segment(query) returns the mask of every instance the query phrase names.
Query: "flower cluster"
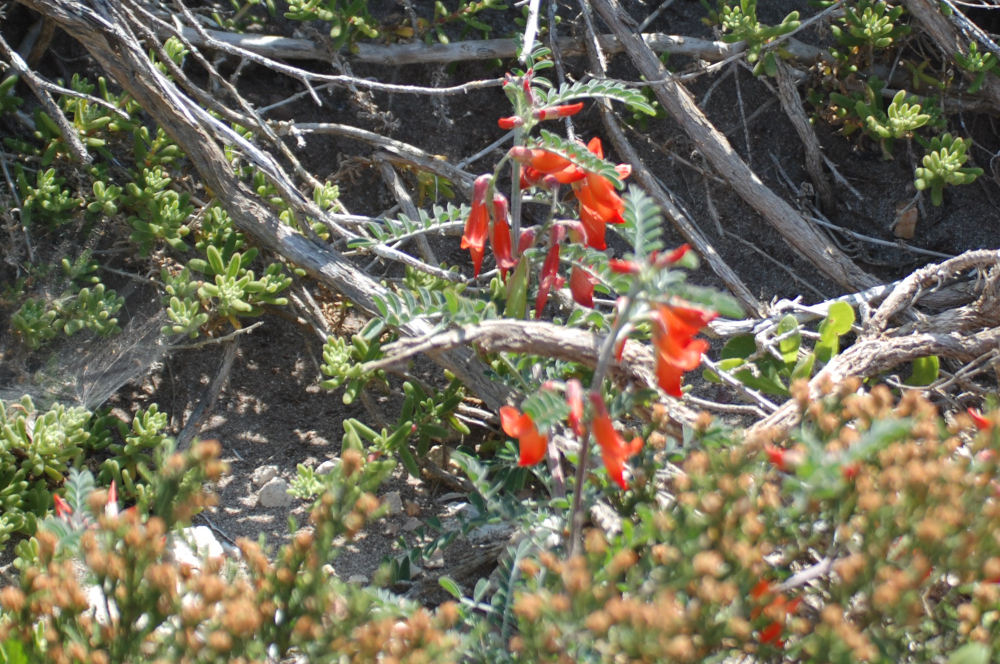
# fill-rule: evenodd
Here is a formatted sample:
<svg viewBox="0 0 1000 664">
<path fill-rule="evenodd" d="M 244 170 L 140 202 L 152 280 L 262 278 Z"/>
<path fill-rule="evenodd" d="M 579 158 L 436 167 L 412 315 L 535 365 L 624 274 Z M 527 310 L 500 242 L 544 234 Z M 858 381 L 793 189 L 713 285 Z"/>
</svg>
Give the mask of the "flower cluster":
<svg viewBox="0 0 1000 664">
<path fill-rule="evenodd" d="M 603 463 L 610 477 L 625 491 L 629 488 L 624 476 L 624 470 L 627 460 L 639 452 L 643 443 L 642 437 L 636 437 L 627 443 L 615 429 L 602 396 L 598 393 L 591 393 L 592 415 L 590 422 L 591 431 L 601 450 Z M 548 437 L 540 433 L 531 415 L 509 406 L 500 409 L 502 429 L 509 435 L 519 440 L 519 465 L 524 466 L 534 465 L 544 458 L 548 443 Z M 566 393 L 569 410 L 568 424 L 573 432 L 583 439 L 586 432 L 583 422 L 584 408 L 580 383 L 574 379 L 567 383 Z"/>
<path fill-rule="evenodd" d="M 535 315 L 539 318 L 552 289 L 561 287 L 565 280 L 559 276 L 560 246 L 568 235 L 574 241 L 598 250 L 606 249 L 605 235 L 606 225 L 624 223 L 624 202 L 615 189 L 615 184 L 605 176 L 584 169 L 565 157 L 549 150 L 518 145 L 510 149 L 508 157 L 522 165 L 519 186 L 523 189 L 538 186 L 555 191 L 561 185 L 570 185 L 579 206 L 579 221 L 552 224 L 548 233 L 548 250 L 541 271 L 535 305 Z M 517 255 L 513 253 L 508 202 L 506 197 L 494 189 L 495 175 L 483 174 L 475 181 L 470 214 L 467 218 L 460 247 L 469 250 L 475 277 L 479 275 L 488 237 L 491 242 L 498 267 L 504 277 L 517 264 L 518 256 L 533 245 L 535 238 L 534 230 L 524 230 L 518 239 Z M 592 307 L 596 279 L 591 269 L 574 265 L 569 279 L 570 291 L 575 301 L 583 306 Z M 531 122 L 573 116 L 583 108 L 583 102 L 535 109 L 530 115 Z M 499 119 L 500 128 L 513 129 L 526 125 L 524 117 L 517 115 Z M 595 136 L 587 145 L 587 150 L 603 160 L 603 148 L 600 139 Z M 615 167 L 620 178 L 627 178 L 632 168 L 625 163 Z M 530 76 L 525 78 L 525 95 L 530 96 Z"/>
</svg>

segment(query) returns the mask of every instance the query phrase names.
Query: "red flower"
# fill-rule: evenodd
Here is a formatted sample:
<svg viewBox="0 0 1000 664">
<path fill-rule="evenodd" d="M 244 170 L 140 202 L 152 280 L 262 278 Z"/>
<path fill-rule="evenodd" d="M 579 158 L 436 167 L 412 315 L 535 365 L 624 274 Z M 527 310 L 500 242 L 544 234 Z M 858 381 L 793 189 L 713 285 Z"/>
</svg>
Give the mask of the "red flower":
<svg viewBox="0 0 1000 664">
<path fill-rule="evenodd" d="M 683 373 L 694 369 L 700 364 L 702 355 L 709 347 L 708 341 L 693 338 L 701 328 L 716 317 L 716 313 L 704 310 L 670 305 L 660 305 L 657 309 L 657 315 L 653 327 L 653 342 L 657 349 L 656 368 L 659 385 L 669 394 L 676 397 L 682 396 L 681 387 L 681 377 Z"/>
<path fill-rule="evenodd" d="M 522 188 L 536 184 L 544 176 L 551 175 L 558 183 L 567 184 L 583 179 L 587 173 L 576 166 L 569 160 L 555 153 L 539 148 L 528 148 L 520 146 L 510 148 L 510 156 L 524 165 L 522 176 Z"/>
<path fill-rule="evenodd" d="M 547 437 L 539 433 L 530 415 L 526 413 L 522 413 L 515 408 L 509 406 L 505 406 L 500 409 L 501 424 L 505 433 L 519 440 L 519 466 L 526 466 L 533 465 L 544 458 L 547 447 Z"/>
<path fill-rule="evenodd" d="M 765 451 L 771 463 L 780 471 L 784 472 L 788 470 L 786 462 L 786 456 L 787 450 L 771 445 L 766 445 Z"/>
<path fill-rule="evenodd" d="M 591 424 L 594 436 L 601 449 L 603 461 L 609 475 L 623 490 L 627 490 L 628 486 L 623 476 L 624 465 L 628 458 L 638 453 L 643 443 L 642 437 L 637 437 L 627 444 L 614 428 L 603 400 L 599 394 L 591 393 L 590 398 L 595 410 L 595 414 Z"/>
<path fill-rule="evenodd" d="M 569 281 L 570 289 L 574 301 L 584 307 L 593 308 L 593 295 L 596 282 L 596 278 L 589 270 L 574 265 L 572 269 Z"/>
<path fill-rule="evenodd" d="M 574 193 L 581 205 L 586 207 L 605 223 L 623 223 L 624 202 L 617 193 L 614 184 L 608 179 L 598 174 L 586 172 L 585 176 L 573 185 Z M 603 148 L 599 138 L 595 137 L 588 144 L 588 150 L 597 156 L 603 159 Z M 631 166 L 623 164 L 616 167 L 619 175 L 623 180 L 631 173 Z"/>
<path fill-rule="evenodd" d="M 688 244 L 683 244 L 671 252 L 663 254 L 655 251 L 650 254 L 650 260 L 653 265 L 657 267 L 665 267 L 678 261 L 689 251 L 690 247 Z M 621 274 L 638 274 L 641 270 L 641 265 L 633 261 L 616 259 L 609 259 L 609 267 L 613 272 Z"/>
<path fill-rule="evenodd" d="M 584 107 L 584 102 L 579 102 L 572 104 L 560 105 L 549 107 L 534 111 L 533 115 L 536 119 L 545 120 L 556 118 L 572 116 L 579 112 Z"/>
<path fill-rule="evenodd" d="M 461 242 L 461 249 L 469 249 L 474 266 L 474 277 L 479 275 L 485 250 L 486 237 L 489 229 L 489 213 L 486 203 L 486 196 L 491 179 L 491 175 L 485 174 L 478 177 L 475 182 L 472 203 L 472 208 L 469 216 L 466 221 L 465 227 Z"/>
<path fill-rule="evenodd" d="M 493 222 L 491 239 L 495 258 L 502 275 L 506 276 L 507 271 L 515 266 L 516 262 L 513 258 L 511 248 L 511 235 L 509 225 L 507 221 L 508 213 L 508 203 L 506 197 L 497 192 L 493 198 Z"/>
<path fill-rule="evenodd" d="M 63 519 L 64 521 L 68 521 L 73 512 L 72 508 L 70 506 L 62 497 L 57 494 L 53 494 L 54 506 L 57 517 Z"/>
<path fill-rule="evenodd" d="M 755 619 L 762 614 L 773 620 L 759 632 L 759 643 L 764 644 L 770 644 L 777 648 L 782 648 L 785 642 L 780 638 L 784 630 L 784 625 L 788 615 L 795 613 L 801 602 L 801 598 L 796 598 L 790 601 L 783 595 L 778 594 L 764 606 L 757 606 L 750 612 L 751 619 Z M 771 584 L 763 579 L 755 585 L 750 594 L 753 599 L 760 600 L 771 593 Z"/>
<path fill-rule="evenodd" d="M 993 422 L 982 415 L 979 411 L 972 408 L 968 408 L 967 411 L 977 429 L 981 431 L 987 431 L 993 428 Z"/>
<path fill-rule="evenodd" d="M 602 251 L 607 248 L 605 237 L 606 223 L 600 216 L 600 215 L 587 206 L 581 205 L 579 212 L 581 224 L 583 228 L 584 240 L 586 246 Z"/>
<path fill-rule="evenodd" d="M 568 424 L 577 436 L 583 436 L 584 432 L 583 420 L 584 408 L 582 397 L 583 393 L 580 381 L 576 379 L 570 379 L 566 384 L 565 392 L 570 411 L 568 418 Z"/>
<path fill-rule="evenodd" d="M 636 274 L 641 270 L 640 265 L 633 261 L 618 259 L 610 259 L 608 264 L 611 271 L 620 274 Z"/>
<path fill-rule="evenodd" d="M 549 292 L 558 280 L 560 242 L 566 230 L 561 226 L 553 226 L 550 231 L 550 247 L 540 273 L 539 289 L 536 299 L 536 307 L 535 314 L 536 318 L 540 318 L 548 298 Z"/>
<path fill-rule="evenodd" d="M 499 118 L 497 122 L 499 127 L 502 129 L 509 130 L 522 126 L 524 123 L 523 119 L 518 116 L 511 116 Z"/>
</svg>

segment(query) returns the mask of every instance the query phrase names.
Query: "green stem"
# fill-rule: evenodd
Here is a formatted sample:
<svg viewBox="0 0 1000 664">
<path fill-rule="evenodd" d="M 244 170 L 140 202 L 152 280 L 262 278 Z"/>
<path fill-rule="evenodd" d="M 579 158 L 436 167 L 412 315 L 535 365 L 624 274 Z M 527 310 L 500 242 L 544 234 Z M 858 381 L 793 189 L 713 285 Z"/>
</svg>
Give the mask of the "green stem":
<svg viewBox="0 0 1000 664">
<path fill-rule="evenodd" d="M 635 279 L 628 294 L 624 297 L 624 304 L 609 333 L 605 338 L 600 349 L 597 365 L 592 380 L 590 389 L 592 393 L 601 394 L 602 385 L 614 354 L 615 343 L 619 334 L 629 319 L 636 302 L 636 297 L 643 287 L 642 279 Z M 576 471 L 574 491 L 570 517 L 571 526 L 569 558 L 581 554 L 582 544 L 581 536 L 583 524 L 582 499 L 587 467 L 589 463 L 590 443 L 590 428 L 588 427 L 581 439 L 581 449 Z"/>
<path fill-rule="evenodd" d="M 511 159 L 511 203 L 510 207 L 511 217 L 511 250 L 514 261 L 519 258 L 519 245 L 521 218 L 522 197 L 520 186 L 521 164 L 515 159 Z M 520 146 L 524 144 L 524 133 L 522 128 L 515 129 L 514 145 Z"/>
</svg>

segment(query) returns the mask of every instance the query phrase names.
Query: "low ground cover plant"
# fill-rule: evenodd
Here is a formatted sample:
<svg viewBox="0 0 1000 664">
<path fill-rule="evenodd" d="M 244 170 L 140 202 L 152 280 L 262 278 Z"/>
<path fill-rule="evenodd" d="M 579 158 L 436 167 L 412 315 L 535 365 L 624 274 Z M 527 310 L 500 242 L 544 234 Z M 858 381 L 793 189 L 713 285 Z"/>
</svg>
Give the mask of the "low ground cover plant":
<svg viewBox="0 0 1000 664">
<path fill-rule="evenodd" d="M 539 3 L 528 3 L 519 63 L 498 82 L 508 105 L 483 122 L 506 133 L 470 177 L 406 150 L 422 197 L 466 191 L 469 204 L 438 204 L 385 219 L 348 214 L 338 183 L 310 175 L 277 135 L 289 127 L 199 96 L 207 112 L 141 105 L 143 82 L 82 78 L 46 88 L 54 104 L 27 114 L 13 74 L 0 83 L 0 118 L 32 128 L 4 140 L 21 158 L 7 176 L 17 208 L 18 277 L 0 291 L 5 323 L 26 375 L 55 376 L 64 350 L 128 335 L 130 278 L 160 304 L 153 335 L 159 353 L 236 339 L 268 314 L 282 312 L 333 264 L 356 279 L 338 282 L 369 319 L 351 336 L 324 328 L 320 386 L 345 404 L 370 405 L 374 393 L 396 393 L 397 400 L 371 420 L 345 418 L 338 463 L 325 475 L 301 466 L 290 491 L 311 504 L 307 523 L 291 522 L 286 545 L 238 540 L 238 555 L 178 564 L 170 551 L 195 516 L 217 503 L 211 487 L 227 472 L 219 443 L 172 436 L 166 415 L 156 404 L 125 417 L 98 402 L 69 406 L 56 389 L 0 403 L 0 538 L 17 556 L 0 589 L 0 662 L 720 662 L 733 661 L 986 663 L 1000 654 L 1000 410 L 977 398 L 993 387 L 998 304 L 996 252 L 972 252 L 907 277 L 883 292 L 753 313 L 746 300 L 700 284 L 698 250 L 667 240 L 664 214 L 675 216 L 639 163 L 617 163 L 611 140 L 573 125 L 586 112 L 656 117 L 648 90 L 603 76 L 567 82 L 558 53 L 532 43 L 539 28 Z M 945 191 L 983 177 L 974 140 L 948 132 L 950 119 L 924 80 L 927 65 L 905 52 L 915 89 L 891 91 L 874 73 L 913 34 L 903 4 L 860 0 L 830 7 L 831 51 L 814 66 L 813 112 L 890 162 L 924 145 L 912 186 L 935 207 L 946 204 Z M 378 490 L 398 468 L 415 478 L 445 477 L 469 499 L 458 526 L 386 563 L 370 586 L 341 580 L 330 567 L 342 548 L 386 515 Z M 488 16 L 504 2 L 435 3 L 432 12 L 377 22 L 366 2 L 249 2 L 216 19 L 216 28 L 249 29 L 249 16 L 321 22 L 331 49 L 386 35 L 447 43 L 453 31 L 489 33 Z M 797 10 L 768 27 L 753 0 L 719 0 L 704 17 L 726 44 L 738 44 L 754 77 L 777 78 L 794 56 L 786 42 L 804 25 Z M 204 92 L 189 77 L 192 58 L 212 80 L 222 78 L 183 32 L 127 3 L 120 18 L 149 48 L 119 51 L 162 91 Z M 514 532 L 492 564 L 472 581 L 441 574 L 433 602 L 402 595 L 415 569 L 478 526 L 501 524 Z M 942 314 L 901 316 L 917 298 L 973 272 L 976 298 Z M 995 54 L 971 47 L 954 59 L 969 76 L 969 94 L 996 83 Z M 221 132 L 213 153 L 152 121 L 180 115 Z M 354 267 L 341 251 L 402 263 L 376 280 Z M 734 392 L 752 405 L 715 404 L 690 393 L 698 382 Z M 417 355 L 438 357 L 468 351 L 436 376 L 409 365 Z M 856 350 L 900 338 L 885 366 Z M 311 186 L 310 197 L 289 188 L 286 165 Z M 143 32 L 139 15 L 173 35 L 162 40 Z M 124 268 L 110 265 L 117 246 L 127 246 Z M 272 145 L 282 164 L 255 146 Z M 909 365 L 907 380 L 890 372 Z"/>
</svg>

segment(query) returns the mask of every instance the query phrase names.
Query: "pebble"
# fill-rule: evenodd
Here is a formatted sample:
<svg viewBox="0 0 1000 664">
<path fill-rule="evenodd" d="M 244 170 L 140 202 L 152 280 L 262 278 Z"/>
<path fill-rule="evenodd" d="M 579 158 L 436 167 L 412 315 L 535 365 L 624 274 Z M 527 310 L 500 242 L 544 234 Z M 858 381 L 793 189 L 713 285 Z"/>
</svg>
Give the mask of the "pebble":
<svg viewBox="0 0 1000 664">
<path fill-rule="evenodd" d="M 225 554 L 223 547 L 211 529 L 206 526 L 195 526 L 181 529 L 169 536 L 167 547 L 169 557 L 178 564 L 186 563 L 194 569 L 201 569 L 203 559 L 221 557 Z"/>
<path fill-rule="evenodd" d="M 423 562 L 425 566 L 430 569 L 439 569 L 445 567 L 445 561 L 443 551 L 437 549 L 431 557 Z"/>
<path fill-rule="evenodd" d="M 367 576 L 360 574 L 354 574 L 349 577 L 348 580 L 349 583 L 362 585 L 367 584 L 368 580 Z"/>
<path fill-rule="evenodd" d="M 288 494 L 289 484 L 284 480 L 275 476 L 263 486 L 258 493 L 258 502 L 261 506 L 266 508 L 279 507 L 285 507 L 291 505 L 292 501 L 292 496 Z"/>
<path fill-rule="evenodd" d="M 276 465 L 267 465 L 258 467 L 254 470 L 251 476 L 251 481 L 253 486 L 260 487 L 266 484 L 278 475 L 278 469 Z"/>
<path fill-rule="evenodd" d="M 317 475 L 326 475 L 333 471 L 338 465 L 338 460 L 327 460 L 317 466 L 314 472 Z"/>
<path fill-rule="evenodd" d="M 387 515 L 392 516 L 400 514 L 403 508 L 401 496 L 399 491 L 392 491 L 382 496 L 382 503 L 387 506 Z"/>
<path fill-rule="evenodd" d="M 423 523 L 420 519 L 414 518 L 410 518 L 402 525 L 402 530 L 407 532 L 411 532 L 421 527 Z"/>
</svg>

